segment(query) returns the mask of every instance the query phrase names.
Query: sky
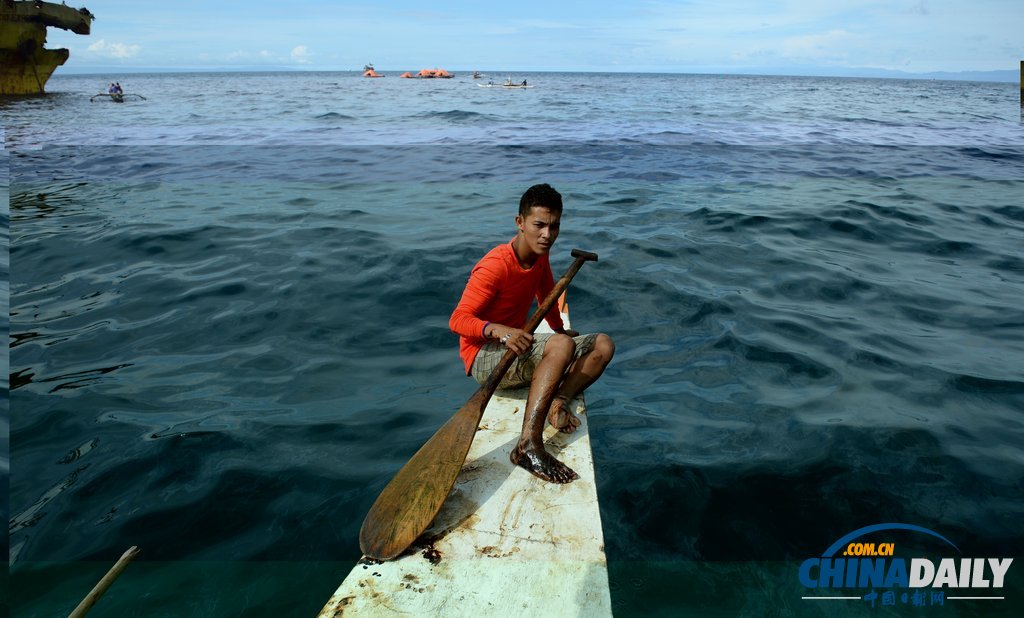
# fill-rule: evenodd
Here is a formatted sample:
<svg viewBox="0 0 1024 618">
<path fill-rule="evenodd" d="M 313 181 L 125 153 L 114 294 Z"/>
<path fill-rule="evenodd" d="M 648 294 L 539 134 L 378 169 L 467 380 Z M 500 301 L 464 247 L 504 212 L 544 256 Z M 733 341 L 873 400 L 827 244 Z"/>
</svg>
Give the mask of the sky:
<svg viewBox="0 0 1024 618">
<path fill-rule="evenodd" d="M 370 62 L 380 71 L 442 67 L 450 70 L 589 71 L 626 71 L 692 73 L 846 74 L 862 69 L 885 69 L 912 73 L 1017 70 L 1024 55 L 1024 0 L 728 0 L 472 1 L 466 0 L 353 2 L 317 0 L 274 1 L 199 0 L 66 0 L 70 6 L 86 7 L 96 16 L 91 35 L 81 36 L 51 28 L 47 47 L 67 47 L 73 55 L 61 72 L 164 70 L 358 70 Z"/>
</svg>

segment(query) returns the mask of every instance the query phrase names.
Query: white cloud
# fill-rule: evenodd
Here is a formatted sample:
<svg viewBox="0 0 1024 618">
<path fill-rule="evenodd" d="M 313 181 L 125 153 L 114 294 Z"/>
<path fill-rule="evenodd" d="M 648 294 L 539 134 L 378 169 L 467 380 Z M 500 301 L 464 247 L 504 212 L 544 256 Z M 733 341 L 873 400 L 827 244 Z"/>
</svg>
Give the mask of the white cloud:
<svg viewBox="0 0 1024 618">
<path fill-rule="evenodd" d="M 311 62 L 312 53 L 306 45 L 299 45 L 292 49 L 291 56 L 292 61 L 301 64 L 305 64 Z"/>
<path fill-rule="evenodd" d="M 137 55 L 142 48 L 138 45 L 128 45 L 121 43 L 107 43 L 104 38 L 88 46 L 88 51 L 103 57 L 121 59 L 131 58 Z"/>
</svg>

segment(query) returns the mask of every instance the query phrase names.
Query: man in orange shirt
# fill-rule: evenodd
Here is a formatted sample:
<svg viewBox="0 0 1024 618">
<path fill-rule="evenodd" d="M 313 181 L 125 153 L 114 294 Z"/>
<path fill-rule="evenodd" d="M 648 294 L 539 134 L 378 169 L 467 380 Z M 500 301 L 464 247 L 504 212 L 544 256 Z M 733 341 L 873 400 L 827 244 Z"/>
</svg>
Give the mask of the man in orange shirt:
<svg viewBox="0 0 1024 618">
<path fill-rule="evenodd" d="M 542 479 L 556 483 L 567 483 L 579 477 L 574 471 L 547 452 L 543 444 L 544 421 L 569 434 L 580 425 L 580 420 L 569 411 L 569 402 L 600 376 L 614 354 L 614 341 L 603 333 L 580 336 L 576 331 L 565 329 L 557 308 L 553 308 L 545 318 L 555 334 L 531 335 L 523 330 L 533 300 L 541 302 L 555 286 L 548 255 L 558 235 L 562 211 L 562 196 L 548 184 L 540 184 L 529 188 L 522 196 L 516 221 L 517 235 L 509 242 L 496 246 L 475 265 L 461 299 L 450 319 L 450 330 L 460 335 L 460 354 L 468 374 L 482 384 L 508 348 L 517 353 L 517 359 L 500 384 L 499 389 L 530 385 L 521 437 L 511 453 L 510 460 Z"/>
</svg>

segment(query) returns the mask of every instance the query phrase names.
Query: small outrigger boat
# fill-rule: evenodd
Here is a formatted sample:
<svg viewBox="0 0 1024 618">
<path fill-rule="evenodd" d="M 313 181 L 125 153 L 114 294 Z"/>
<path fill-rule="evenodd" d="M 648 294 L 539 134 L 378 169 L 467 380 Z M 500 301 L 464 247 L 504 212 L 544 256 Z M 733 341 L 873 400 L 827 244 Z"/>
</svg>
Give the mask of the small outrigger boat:
<svg viewBox="0 0 1024 618">
<path fill-rule="evenodd" d="M 90 101 L 93 102 L 97 100 L 101 100 L 103 97 L 107 97 L 111 102 L 122 103 L 128 100 L 147 100 L 144 96 L 132 93 L 100 93 L 90 97 Z M 134 97 L 137 99 L 132 99 L 128 97 Z"/>
<path fill-rule="evenodd" d="M 578 479 L 565 485 L 547 484 L 509 462 L 509 452 L 520 434 L 528 388 L 497 392 L 487 406 L 467 458 L 451 492 L 431 526 L 404 555 L 386 563 L 362 557 L 321 611 L 319 618 L 346 616 L 490 616 L 494 615 L 611 617 L 612 613 L 608 575 L 584 401 L 580 396 L 572 405 L 582 424 L 572 435 L 548 427 L 544 435 L 549 449 L 580 475 Z M 568 308 L 561 302 L 562 317 L 568 327 Z M 551 332 L 545 322 L 537 330 Z"/>
</svg>

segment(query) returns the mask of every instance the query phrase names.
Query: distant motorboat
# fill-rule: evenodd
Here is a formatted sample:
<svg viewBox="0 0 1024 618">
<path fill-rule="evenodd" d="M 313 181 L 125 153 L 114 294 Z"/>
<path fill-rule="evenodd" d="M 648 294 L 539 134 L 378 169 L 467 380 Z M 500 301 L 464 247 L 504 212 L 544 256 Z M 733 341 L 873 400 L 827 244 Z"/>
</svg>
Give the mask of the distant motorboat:
<svg viewBox="0 0 1024 618">
<path fill-rule="evenodd" d="M 371 78 L 375 78 L 384 77 L 384 75 L 376 72 L 372 63 L 366 63 L 363 68 L 363 77 Z"/>
</svg>

